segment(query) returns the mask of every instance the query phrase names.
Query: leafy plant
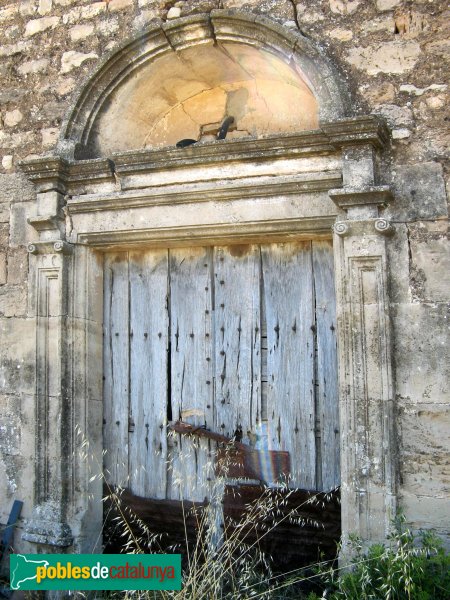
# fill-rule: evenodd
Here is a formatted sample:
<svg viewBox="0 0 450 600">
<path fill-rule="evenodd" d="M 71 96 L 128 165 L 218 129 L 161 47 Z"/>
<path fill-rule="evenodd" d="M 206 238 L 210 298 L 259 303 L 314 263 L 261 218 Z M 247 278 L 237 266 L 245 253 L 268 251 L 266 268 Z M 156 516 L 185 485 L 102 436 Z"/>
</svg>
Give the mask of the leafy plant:
<svg viewBox="0 0 450 600">
<path fill-rule="evenodd" d="M 388 539 L 390 545 L 374 544 L 368 549 L 367 553 L 363 553 L 359 540 L 353 540 L 354 557 L 350 565 L 345 568 L 331 568 L 319 571 L 326 590 L 320 596 L 312 594 L 309 600 L 318 600 L 322 598 L 330 600 L 450 600 L 450 557 L 443 549 L 441 540 L 432 532 L 423 532 L 417 539 L 407 527 L 405 516 L 401 514 L 394 520 L 392 531 Z"/>
</svg>

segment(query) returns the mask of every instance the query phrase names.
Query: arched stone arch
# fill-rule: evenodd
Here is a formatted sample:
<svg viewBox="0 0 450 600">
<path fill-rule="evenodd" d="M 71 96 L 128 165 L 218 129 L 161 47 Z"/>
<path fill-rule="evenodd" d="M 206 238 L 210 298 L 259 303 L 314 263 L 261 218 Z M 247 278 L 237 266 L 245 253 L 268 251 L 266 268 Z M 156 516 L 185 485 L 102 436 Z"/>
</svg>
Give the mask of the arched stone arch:
<svg viewBox="0 0 450 600">
<path fill-rule="evenodd" d="M 243 123 L 244 133 L 259 134 L 316 129 L 319 122 L 329 122 L 348 115 L 348 103 L 337 73 L 323 52 L 297 31 L 287 29 L 265 17 L 239 11 L 216 10 L 208 14 L 196 15 L 165 23 L 157 23 L 133 40 L 124 44 L 103 62 L 82 88 L 63 125 L 57 153 L 68 158 L 89 158 L 107 155 L 112 152 L 148 147 L 148 129 L 159 119 L 187 98 L 196 100 L 203 90 L 203 104 L 211 109 L 213 104 L 227 101 L 226 94 L 237 90 L 236 81 L 245 81 L 241 88 L 249 97 L 247 112 L 260 112 L 259 125 Z M 155 145 L 171 145 L 174 139 L 155 135 Z M 261 101 L 252 97 L 252 88 L 259 83 L 263 88 Z M 104 135 L 113 122 L 115 141 Z M 261 125 L 266 110 L 270 113 L 270 125 Z M 173 75 L 166 85 L 165 96 L 160 92 L 168 73 Z M 222 98 L 213 91 L 223 88 Z M 214 119 L 217 111 L 213 111 L 209 118 Z M 194 135 L 188 125 L 187 134 Z M 179 137 L 190 137 L 181 132 Z"/>
</svg>

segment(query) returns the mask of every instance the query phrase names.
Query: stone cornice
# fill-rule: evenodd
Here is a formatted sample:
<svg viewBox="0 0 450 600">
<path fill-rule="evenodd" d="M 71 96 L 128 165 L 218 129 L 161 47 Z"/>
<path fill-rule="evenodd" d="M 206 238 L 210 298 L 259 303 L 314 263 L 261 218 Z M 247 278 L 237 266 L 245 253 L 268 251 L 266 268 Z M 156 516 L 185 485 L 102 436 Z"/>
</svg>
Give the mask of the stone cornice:
<svg viewBox="0 0 450 600">
<path fill-rule="evenodd" d="M 114 182 L 117 178 L 133 174 L 187 168 L 204 165 L 218 165 L 240 161 L 264 161 L 296 157 L 335 153 L 344 147 L 351 145 L 370 144 L 377 148 L 383 147 L 387 142 L 389 135 L 384 122 L 373 116 L 364 116 L 323 124 L 316 130 L 284 135 L 272 135 L 257 139 L 247 138 L 200 144 L 181 149 L 170 147 L 161 149 L 139 150 L 112 155 L 111 159 L 105 158 L 80 161 L 69 161 L 58 156 L 45 157 L 23 161 L 20 166 L 30 180 L 34 182 L 40 191 L 48 189 L 56 189 L 69 192 L 71 187 L 84 183 Z"/>
</svg>

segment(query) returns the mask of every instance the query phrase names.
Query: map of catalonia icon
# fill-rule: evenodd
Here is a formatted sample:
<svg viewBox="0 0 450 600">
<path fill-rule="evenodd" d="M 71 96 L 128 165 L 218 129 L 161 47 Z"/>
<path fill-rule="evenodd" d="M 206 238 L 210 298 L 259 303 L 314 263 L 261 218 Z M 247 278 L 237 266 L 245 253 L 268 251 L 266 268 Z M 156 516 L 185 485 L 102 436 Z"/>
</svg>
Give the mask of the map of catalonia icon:
<svg viewBox="0 0 450 600">
<path fill-rule="evenodd" d="M 20 554 L 16 554 L 11 556 L 11 560 L 16 564 L 11 565 L 11 571 L 10 586 L 12 590 L 24 589 L 20 586 L 29 581 L 36 580 L 37 576 L 37 566 L 46 567 L 50 565 L 47 560 L 32 560 Z"/>
</svg>

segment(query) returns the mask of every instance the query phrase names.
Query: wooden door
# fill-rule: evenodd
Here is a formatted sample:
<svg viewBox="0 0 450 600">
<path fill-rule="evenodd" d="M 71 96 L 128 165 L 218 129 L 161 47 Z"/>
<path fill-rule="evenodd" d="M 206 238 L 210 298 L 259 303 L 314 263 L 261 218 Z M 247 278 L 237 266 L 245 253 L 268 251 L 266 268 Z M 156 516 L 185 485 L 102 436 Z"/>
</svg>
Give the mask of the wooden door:
<svg viewBox="0 0 450 600">
<path fill-rule="evenodd" d="M 207 497 L 214 474 L 214 448 L 210 440 L 189 438 L 178 434 L 167 436 L 167 421 L 180 420 L 232 437 L 237 436 L 258 450 L 284 450 L 290 453 L 292 486 L 308 489 L 329 490 L 340 484 L 335 307 L 332 246 L 327 240 L 256 245 L 152 250 L 110 253 L 105 257 L 104 312 L 104 420 L 105 474 L 110 483 L 128 487 L 137 495 L 155 498 L 202 500 Z"/>
</svg>

